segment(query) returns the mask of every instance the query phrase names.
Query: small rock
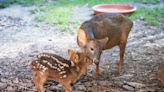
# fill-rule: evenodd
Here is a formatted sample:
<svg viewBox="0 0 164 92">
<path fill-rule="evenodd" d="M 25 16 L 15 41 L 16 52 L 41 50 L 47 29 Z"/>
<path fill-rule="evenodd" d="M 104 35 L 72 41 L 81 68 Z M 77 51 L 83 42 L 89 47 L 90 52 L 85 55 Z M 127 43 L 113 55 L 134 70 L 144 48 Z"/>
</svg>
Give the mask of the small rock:
<svg viewBox="0 0 164 92">
<path fill-rule="evenodd" d="M 12 81 L 5 79 L 7 78 L 1 78 L 1 81 L 5 83 L 11 82 Z"/>
<path fill-rule="evenodd" d="M 15 83 L 19 83 L 19 81 L 17 77 L 15 80 L 12 81 Z"/>
<path fill-rule="evenodd" d="M 8 86 L 6 90 L 8 91 L 6 92 L 16 92 L 16 88 L 9 86 Z"/>
<path fill-rule="evenodd" d="M 102 86 L 107 86 L 112 84 L 108 81 L 99 81 L 99 84 Z"/>
<path fill-rule="evenodd" d="M 63 86 L 60 84 L 57 85 L 58 88 L 62 88 Z"/>
<path fill-rule="evenodd" d="M 123 88 L 128 90 L 129 91 L 134 91 L 135 89 L 134 88 L 127 85 L 123 85 Z"/>
<path fill-rule="evenodd" d="M 52 39 L 48 39 L 48 41 L 52 41 Z"/>
<path fill-rule="evenodd" d="M 133 77 L 133 75 L 131 74 L 127 74 L 119 77 L 121 78 L 128 79 Z"/>
<path fill-rule="evenodd" d="M 56 86 L 51 86 L 50 85 L 49 90 L 54 91 L 62 91 L 63 90 L 63 86 L 59 84 Z"/>
<path fill-rule="evenodd" d="M 144 88 L 146 89 L 142 92 L 157 92 L 156 89 L 152 88 Z M 161 92 L 162 92 L 162 91 L 161 90 Z"/>
<path fill-rule="evenodd" d="M 5 90 L 3 89 L 7 88 L 7 84 L 5 83 L 0 83 L 0 90 Z"/>
<path fill-rule="evenodd" d="M 55 86 L 50 86 L 48 89 L 52 91 L 58 90 L 57 89 L 57 87 Z"/>
<path fill-rule="evenodd" d="M 83 85 L 79 85 L 77 89 L 77 90 L 82 91 L 86 91 L 86 87 Z"/>
<path fill-rule="evenodd" d="M 138 89 L 141 88 L 145 87 L 145 85 L 141 83 L 134 82 L 130 82 L 128 83 Z"/>
</svg>

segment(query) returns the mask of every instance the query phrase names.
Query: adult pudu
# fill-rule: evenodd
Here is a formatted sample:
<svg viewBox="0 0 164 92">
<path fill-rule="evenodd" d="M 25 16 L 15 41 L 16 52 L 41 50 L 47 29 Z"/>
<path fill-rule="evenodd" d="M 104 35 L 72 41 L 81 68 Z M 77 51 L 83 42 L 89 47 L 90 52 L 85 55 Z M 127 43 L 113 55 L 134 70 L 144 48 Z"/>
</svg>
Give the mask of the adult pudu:
<svg viewBox="0 0 164 92">
<path fill-rule="evenodd" d="M 158 79 L 159 79 L 163 87 L 164 85 L 164 63 L 162 66 L 161 64 L 158 75 Z"/>
<path fill-rule="evenodd" d="M 88 56 L 95 62 L 96 66 L 96 77 L 99 78 L 99 64 L 100 56 L 103 50 L 109 49 L 115 46 L 119 46 L 120 50 L 120 61 L 117 65 L 116 70 L 116 75 L 120 75 L 119 74 L 123 65 L 124 53 L 128 37 L 129 33 L 130 32 L 133 25 L 133 22 L 125 16 L 120 14 L 100 14 L 93 17 L 93 18 L 89 20 L 84 22 L 80 27 L 77 34 L 77 42 L 82 52 L 83 52 Z"/>
<path fill-rule="evenodd" d="M 72 90 L 71 85 L 77 81 L 80 77 L 86 73 L 87 69 L 87 68 L 91 63 L 92 65 L 92 60 L 88 58 L 85 54 L 78 52 L 74 52 L 74 51 L 69 49 L 68 52 L 68 54 L 70 58 L 70 60 L 67 60 L 57 55 L 48 53 L 43 53 L 39 55 L 32 61 L 30 65 L 32 70 L 34 81 L 36 88 L 38 92 L 44 92 L 44 83 L 48 80 L 53 80 L 62 84 L 64 88 L 65 92 L 72 92 Z"/>
</svg>

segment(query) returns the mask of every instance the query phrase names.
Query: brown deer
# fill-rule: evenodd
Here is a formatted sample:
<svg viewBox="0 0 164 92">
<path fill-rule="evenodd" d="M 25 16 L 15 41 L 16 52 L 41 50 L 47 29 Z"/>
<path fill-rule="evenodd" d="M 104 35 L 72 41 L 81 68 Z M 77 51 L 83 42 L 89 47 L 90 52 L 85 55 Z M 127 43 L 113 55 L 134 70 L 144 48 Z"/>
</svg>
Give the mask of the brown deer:
<svg viewBox="0 0 164 92">
<path fill-rule="evenodd" d="M 164 87 L 164 64 L 160 66 L 160 69 L 158 74 L 158 78 L 161 82 L 161 83 Z"/>
<path fill-rule="evenodd" d="M 72 90 L 71 85 L 77 81 L 82 75 L 85 75 L 87 68 L 93 61 L 86 56 L 85 54 L 78 52 L 74 52 L 73 50 L 69 49 L 68 52 L 68 54 L 70 58 L 70 60 L 67 60 L 57 55 L 48 53 L 43 53 L 39 55 L 31 62 L 30 66 L 32 70 L 35 85 L 38 92 L 44 92 L 44 86 L 43 88 L 44 83 L 48 80 L 53 80 L 62 84 L 64 88 L 65 92 L 72 92 Z"/>
<path fill-rule="evenodd" d="M 119 46 L 120 50 L 120 61 L 117 65 L 116 70 L 116 75 L 119 75 L 122 67 L 123 65 L 124 53 L 128 37 L 129 32 L 130 32 L 133 25 L 133 22 L 125 16 L 121 14 L 111 14 L 107 13 L 105 14 L 100 14 L 95 16 L 89 20 L 84 22 L 80 27 L 77 34 L 77 42 L 82 52 L 83 52 L 92 59 L 96 65 L 96 77 L 99 78 L 99 64 L 100 56 L 103 50 L 109 49 L 115 46 Z"/>
</svg>

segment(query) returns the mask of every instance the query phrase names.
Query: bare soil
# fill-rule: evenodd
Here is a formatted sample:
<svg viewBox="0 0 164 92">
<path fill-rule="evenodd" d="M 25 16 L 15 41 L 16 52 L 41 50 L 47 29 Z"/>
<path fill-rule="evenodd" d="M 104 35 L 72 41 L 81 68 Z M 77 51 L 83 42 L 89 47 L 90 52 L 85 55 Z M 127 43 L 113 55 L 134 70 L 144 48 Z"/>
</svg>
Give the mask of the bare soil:
<svg viewBox="0 0 164 92">
<path fill-rule="evenodd" d="M 76 43 L 76 33 L 69 35 L 54 26 L 51 26 L 47 24 L 37 23 L 33 20 L 34 16 L 30 14 L 31 7 L 23 7 L 16 5 L 0 10 L 0 92 L 36 92 L 34 85 L 31 72 L 28 66 L 33 56 L 39 53 L 44 52 L 55 53 L 64 57 L 67 58 L 67 49 L 70 48 L 77 50 L 79 49 Z M 100 70 L 101 68 L 101 76 L 99 80 L 94 79 L 94 66 L 92 64 L 88 71 L 88 75 L 93 75 L 93 77 L 86 76 L 80 80 L 73 86 L 74 92 L 164 92 L 164 88 L 161 84 L 157 79 L 159 67 L 163 62 L 164 65 L 164 28 L 161 26 L 152 26 L 138 19 L 134 21 L 134 26 L 129 36 L 125 54 L 124 65 L 120 76 L 114 76 L 115 67 L 115 63 L 119 61 L 119 50 L 117 46 L 109 50 L 104 51 L 101 57 Z M 47 92 L 63 92 L 61 85 L 58 84 L 53 81 L 48 81 L 45 86 Z M 87 13 L 78 15 L 76 16 L 81 16 L 81 22 L 91 17 L 92 11 L 85 6 L 81 8 L 77 8 L 77 12 L 79 9 L 82 10 L 87 11 Z"/>
</svg>

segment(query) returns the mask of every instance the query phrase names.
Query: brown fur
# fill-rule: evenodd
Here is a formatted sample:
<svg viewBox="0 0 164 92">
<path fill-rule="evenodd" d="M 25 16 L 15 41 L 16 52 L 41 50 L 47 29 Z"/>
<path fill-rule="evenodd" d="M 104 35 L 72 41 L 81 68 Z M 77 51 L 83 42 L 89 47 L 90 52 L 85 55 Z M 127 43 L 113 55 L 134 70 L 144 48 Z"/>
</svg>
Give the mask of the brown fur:
<svg viewBox="0 0 164 92">
<path fill-rule="evenodd" d="M 160 80 L 163 86 L 164 86 L 164 63 L 162 66 L 161 64 L 160 70 L 158 76 L 159 81 Z"/>
<path fill-rule="evenodd" d="M 89 58 L 82 53 L 77 52 L 73 52 L 75 51 L 69 49 L 68 52 L 70 59 L 71 60 L 67 60 L 57 55 L 48 53 L 43 53 L 37 56 L 37 58 L 34 58 L 34 59 L 30 65 L 31 67 L 34 79 L 34 82 L 38 92 L 44 92 L 44 86 L 43 88 L 44 83 L 48 80 L 52 80 L 56 81 L 60 83 L 64 86 L 65 92 L 72 92 L 71 84 L 75 83 L 80 77 L 86 73 L 88 65 L 89 65 L 93 62 Z"/>
<path fill-rule="evenodd" d="M 80 27 L 77 34 L 77 42 L 82 52 L 83 52 L 91 58 L 95 60 L 99 61 L 101 53 L 104 50 L 109 49 L 115 46 L 119 46 L 120 50 L 120 61 L 117 68 L 116 74 L 119 75 L 120 72 L 123 64 L 124 53 L 128 37 L 129 32 L 130 32 L 133 25 L 133 22 L 123 15 L 119 14 L 100 14 L 93 17 L 93 18 L 89 20 L 84 22 Z M 96 62 L 96 73 L 97 79 L 99 76 L 99 64 L 100 63 Z"/>
</svg>

